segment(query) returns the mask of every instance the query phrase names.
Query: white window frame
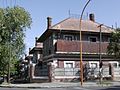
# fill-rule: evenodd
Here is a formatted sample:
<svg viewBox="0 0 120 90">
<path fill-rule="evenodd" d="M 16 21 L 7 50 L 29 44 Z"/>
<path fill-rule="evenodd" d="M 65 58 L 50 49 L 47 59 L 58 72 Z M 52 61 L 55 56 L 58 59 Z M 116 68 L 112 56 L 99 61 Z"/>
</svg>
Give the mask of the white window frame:
<svg viewBox="0 0 120 90">
<path fill-rule="evenodd" d="M 67 64 L 66 66 L 67 63 L 72 63 L 73 65 L 72 69 L 73 68 L 75 67 L 75 61 L 64 61 L 64 68 L 67 68 Z"/>
<path fill-rule="evenodd" d="M 109 64 L 113 64 L 116 63 L 117 65 L 118 66 L 114 68 L 117 68 L 119 67 L 119 62 L 117 61 L 110 61 Z"/>
<path fill-rule="evenodd" d="M 99 61 L 89 61 L 89 65 L 91 69 L 92 67 L 92 63 L 98 64 L 97 65 L 96 69 L 97 68 L 99 68 Z"/>
</svg>

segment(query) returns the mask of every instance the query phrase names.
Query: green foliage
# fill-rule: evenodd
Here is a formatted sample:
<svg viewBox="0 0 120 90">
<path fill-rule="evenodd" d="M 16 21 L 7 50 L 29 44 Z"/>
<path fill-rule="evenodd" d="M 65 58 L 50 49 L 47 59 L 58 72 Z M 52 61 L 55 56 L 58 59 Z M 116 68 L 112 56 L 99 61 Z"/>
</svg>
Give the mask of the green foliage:
<svg viewBox="0 0 120 90">
<path fill-rule="evenodd" d="M 108 49 L 108 52 L 106 52 L 110 55 L 114 55 L 115 60 L 116 59 L 120 58 L 120 29 L 118 29 L 120 28 L 116 29 L 116 31 L 111 34 L 111 37 L 109 45 L 107 49 Z"/>
<path fill-rule="evenodd" d="M 30 26 L 32 22 L 32 20 L 29 13 L 23 8 L 18 6 L 13 7 L 1 8 L 0 9 L 0 68 L 1 66 L 0 71 L 0 75 L 5 75 L 9 72 L 7 72 L 8 68 L 8 63 L 10 59 L 10 67 L 11 73 L 14 73 L 16 70 L 15 66 L 17 62 L 21 57 L 24 53 L 25 46 L 24 42 L 25 32 L 26 28 L 30 28 Z"/>
</svg>

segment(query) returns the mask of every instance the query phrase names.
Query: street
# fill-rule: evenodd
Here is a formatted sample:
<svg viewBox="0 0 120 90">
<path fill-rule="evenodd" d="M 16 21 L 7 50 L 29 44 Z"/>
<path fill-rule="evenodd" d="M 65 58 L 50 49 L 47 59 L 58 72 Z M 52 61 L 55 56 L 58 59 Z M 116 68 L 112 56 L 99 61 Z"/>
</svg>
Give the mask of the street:
<svg viewBox="0 0 120 90">
<path fill-rule="evenodd" d="M 120 86 L 104 87 L 94 87 L 90 86 L 92 87 L 79 87 L 65 88 L 0 88 L 0 90 L 120 90 Z"/>
</svg>

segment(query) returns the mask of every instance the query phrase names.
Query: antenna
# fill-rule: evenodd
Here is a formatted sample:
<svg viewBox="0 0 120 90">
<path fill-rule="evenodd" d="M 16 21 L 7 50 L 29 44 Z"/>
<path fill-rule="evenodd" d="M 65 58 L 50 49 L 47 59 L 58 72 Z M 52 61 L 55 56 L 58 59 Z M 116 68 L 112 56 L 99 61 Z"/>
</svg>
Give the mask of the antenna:
<svg viewBox="0 0 120 90">
<path fill-rule="evenodd" d="M 68 12 L 69 16 L 70 18 L 71 13 L 70 8 Z"/>
<path fill-rule="evenodd" d="M 17 3 L 17 1 L 15 0 L 15 6 Z"/>
<path fill-rule="evenodd" d="M 118 27 L 117 26 L 117 22 L 115 22 L 115 26 L 116 30 Z"/>
<path fill-rule="evenodd" d="M 112 24 L 112 30 L 114 28 Z"/>
<path fill-rule="evenodd" d="M 88 12 L 87 11 L 86 16 L 87 18 L 85 19 L 89 19 L 88 15 L 89 16 Z"/>
<path fill-rule="evenodd" d="M 5 8 L 7 5 L 7 0 L 5 0 Z"/>
</svg>

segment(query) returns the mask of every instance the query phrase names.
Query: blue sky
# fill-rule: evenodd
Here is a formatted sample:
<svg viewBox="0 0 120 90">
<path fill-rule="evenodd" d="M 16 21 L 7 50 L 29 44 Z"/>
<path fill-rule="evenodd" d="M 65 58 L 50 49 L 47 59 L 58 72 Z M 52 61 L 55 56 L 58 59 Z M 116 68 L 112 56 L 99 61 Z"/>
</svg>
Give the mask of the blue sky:
<svg viewBox="0 0 120 90">
<path fill-rule="evenodd" d="M 55 24 L 64 19 L 69 17 L 69 11 L 74 14 L 81 14 L 81 11 L 87 0 L 0 0 L 0 5 L 1 7 L 18 5 L 25 8 L 31 15 L 33 23 L 32 22 L 31 29 L 26 30 L 26 36 L 25 40 L 26 46 L 26 52 L 28 52 L 28 48 L 30 47 L 33 48 L 34 46 L 35 41 L 35 37 L 40 37 L 40 36 L 46 29 L 46 19 L 48 16 L 52 17 L 52 24 Z M 119 3 L 120 5 L 120 0 L 92 0 L 87 7 L 84 13 L 86 15 L 92 13 L 96 14 L 95 15 L 95 21 L 106 25 L 111 26 L 113 25 L 115 28 L 115 23 L 117 23 L 118 28 L 120 25 L 120 14 L 119 7 L 120 9 Z"/>
</svg>

